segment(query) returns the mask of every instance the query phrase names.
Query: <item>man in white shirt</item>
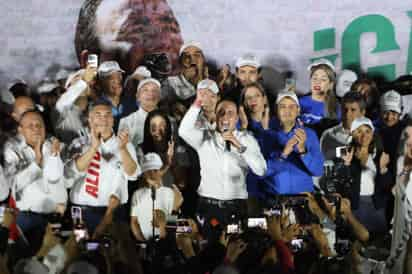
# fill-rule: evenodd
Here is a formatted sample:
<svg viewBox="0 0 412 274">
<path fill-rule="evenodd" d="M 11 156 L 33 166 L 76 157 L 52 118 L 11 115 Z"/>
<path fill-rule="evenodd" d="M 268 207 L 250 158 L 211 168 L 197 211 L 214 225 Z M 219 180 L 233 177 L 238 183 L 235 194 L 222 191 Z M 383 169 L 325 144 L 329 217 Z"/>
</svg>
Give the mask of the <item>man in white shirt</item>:
<svg viewBox="0 0 412 274">
<path fill-rule="evenodd" d="M 94 97 L 95 92 L 94 92 L 96 81 L 96 76 L 97 72 L 95 67 L 88 67 L 74 73 L 67 79 L 65 87 L 66 87 L 66 92 L 62 94 L 56 103 L 55 112 L 51 114 L 53 118 L 52 120 L 55 131 L 58 137 L 65 143 L 70 143 L 76 138 L 85 134 L 86 122 L 84 118 L 86 114 L 90 99 Z"/>
<path fill-rule="evenodd" d="M 73 204 L 79 206 L 83 209 L 83 218 L 91 234 L 99 224 L 107 224 L 112 221 L 114 210 L 109 204 L 113 204 L 112 200 L 116 200 L 118 204 L 125 205 L 128 199 L 128 180 L 135 180 L 140 171 L 137 161 L 135 150 L 130 143 L 127 131 L 120 131 L 117 137 L 113 132 L 113 123 L 114 121 L 110 105 L 103 101 L 97 101 L 90 111 L 88 120 L 90 132 L 87 135 L 74 140 L 69 149 L 72 160 L 65 165 L 65 175 L 70 179 L 73 186 L 70 194 L 70 198 Z M 124 207 L 120 207 L 120 213 Z"/>
<path fill-rule="evenodd" d="M 57 139 L 46 139 L 46 134 L 45 125 L 41 114 L 35 111 L 29 111 L 21 115 L 20 122 L 18 129 L 19 137 L 22 142 L 8 142 L 5 146 L 5 174 L 10 183 L 12 191 L 12 195 L 16 202 L 19 213 L 17 217 L 17 223 L 24 233 L 36 228 L 44 228 L 47 223 L 47 215 L 58 211 L 58 207 L 65 206 L 67 199 L 66 182 L 63 176 L 63 163 L 60 157 L 61 146 Z"/>
<path fill-rule="evenodd" d="M 164 89 L 162 89 L 162 93 L 161 100 L 167 104 L 172 104 L 178 101 L 182 102 L 187 108 L 193 100 L 196 94 L 196 85 L 208 76 L 206 61 L 200 43 L 194 41 L 190 41 L 181 46 L 179 53 L 179 63 L 182 72 L 178 75 L 168 77 L 167 82 Z"/>
<path fill-rule="evenodd" d="M 144 131 L 144 126 L 146 118 L 149 112 L 157 109 L 160 98 L 160 93 L 161 85 L 159 81 L 153 78 L 148 78 L 141 81 L 138 85 L 136 94 L 136 98 L 139 103 L 139 109 L 126 117 L 122 118 L 119 125 L 119 131 L 123 130 L 127 130 L 129 133 L 129 137 L 130 141 L 136 149 L 143 141 Z"/>
<path fill-rule="evenodd" d="M 162 181 L 162 171 L 163 163 L 159 155 L 155 153 L 147 153 L 144 157 L 142 166 L 143 178 L 145 186 L 137 190 L 133 195 L 131 206 L 131 228 L 133 233 L 137 240 L 144 241 L 158 235 L 163 239 L 166 235 L 166 216 L 171 215 L 173 211 L 178 210 L 183 201 L 182 195 L 175 185 L 171 188 L 163 186 Z M 154 204 L 154 210 L 153 210 L 153 202 Z"/>
<path fill-rule="evenodd" d="M 205 96 L 204 91 L 199 90 L 195 101 L 186 114 L 181 123 L 179 130 L 179 135 L 191 146 L 197 151 L 200 160 L 201 176 L 201 182 L 197 193 L 200 195 L 198 207 L 198 215 L 205 218 L 207 225 L 210 218 L 216 218 L 223 223 L 227 223 L 234 213 L 239 220 L 245 218 L 247 213 L 246 202 L 248 195 L 246 187 L 246 176 L 249 170 L 262 177 L 265 174 L 267 166 L 256 140 L 250 134 L 236 130 L 236 125 L 238 121 L 238 111 L 236 103 L 227 100 L 223 100 L 218 103 L 216 109 L 216 131 L 198 128 L 196 122 L 202 105 L 203 97 Z M 208 89 L 214 89 L 215 82 L 210 82 L 211 87 Z"/>
</svg>

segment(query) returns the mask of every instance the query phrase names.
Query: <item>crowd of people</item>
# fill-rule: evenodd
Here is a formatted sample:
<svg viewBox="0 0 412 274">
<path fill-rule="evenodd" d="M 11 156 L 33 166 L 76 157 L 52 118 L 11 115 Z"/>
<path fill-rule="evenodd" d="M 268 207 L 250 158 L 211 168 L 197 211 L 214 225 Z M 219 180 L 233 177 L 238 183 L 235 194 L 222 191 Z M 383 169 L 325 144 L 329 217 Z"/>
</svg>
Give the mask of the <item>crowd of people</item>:
<svg viewBox="0 0 412 274">
<path fill-rule="evenodd" d="M 200 43 L 188 42 L 180 48 L 179 75 L 162 74 L 162 66 L 170 66 L 164 58 L 157 64 L 151 57 L 128 76 L 115 60 L 98 62 L 98 54 L 89 53 L 88 63 L 74 72 L 60 71 L 54 78 L 43 81 L 34 87 L 21 80 L 14 81 L 1 93 L 0 172 L 0 273 L 105 273 L 112 274 L 135 273 L 248 273 L 395 273 L 412 273 L 412 194 L 409 183 L 412 166 L 412 125 L 403 105 L 403 97 L 412 92 L 412 76 L 402 76 L 399 81 L 379 85 L 370 77 L 347 70 L 339 71 L 326 59 L 315 60 L 308 68 L 309 93 L 302 96 L 297 94 L 295 85 L 286 84 L 283 90 L 269 90 L 261 76 L 262 66 L 254 54 L 246 54 L 237 59 L 234 71 L 227 65 L 215 72 L 209 68 Z"/>
</svg>

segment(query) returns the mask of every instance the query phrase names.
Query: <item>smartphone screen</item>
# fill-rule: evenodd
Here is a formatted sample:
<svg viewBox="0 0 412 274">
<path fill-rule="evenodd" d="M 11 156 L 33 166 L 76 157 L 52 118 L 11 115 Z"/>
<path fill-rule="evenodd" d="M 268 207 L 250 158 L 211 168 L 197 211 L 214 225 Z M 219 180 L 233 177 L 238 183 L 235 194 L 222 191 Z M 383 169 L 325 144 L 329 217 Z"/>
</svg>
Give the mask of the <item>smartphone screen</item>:
<svg viewBox="0 0 412 274">
<path fill-rule="evenodd" d="M 95 54 L 89 54 L 88 57 L 87 63 L 89 67 L 97 68 L 98 66 L 98 56 Z"/>
<path fill-rule="evenodd" d="M 251 228 L 258 227 L 262 229 L 267 230 L 267 223 L 266 218 L 248 218 L 248 228 Z"/>
</svg>

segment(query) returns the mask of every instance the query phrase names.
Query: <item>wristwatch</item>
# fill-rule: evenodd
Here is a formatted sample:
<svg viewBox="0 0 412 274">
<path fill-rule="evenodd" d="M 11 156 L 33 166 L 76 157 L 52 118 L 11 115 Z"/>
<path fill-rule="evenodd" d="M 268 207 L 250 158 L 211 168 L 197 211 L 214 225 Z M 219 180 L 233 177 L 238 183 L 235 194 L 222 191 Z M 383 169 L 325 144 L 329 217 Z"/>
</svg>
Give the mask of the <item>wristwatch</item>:
<svg viewBox="0 0 412 274">
<path fill-rule="evenodd" d="M 238 148 L 238 152 L 241 154 L 244 153 L 247 149 L 247 147 L 242 145 L 241 145 L 239 149 Z"/>
</svg>

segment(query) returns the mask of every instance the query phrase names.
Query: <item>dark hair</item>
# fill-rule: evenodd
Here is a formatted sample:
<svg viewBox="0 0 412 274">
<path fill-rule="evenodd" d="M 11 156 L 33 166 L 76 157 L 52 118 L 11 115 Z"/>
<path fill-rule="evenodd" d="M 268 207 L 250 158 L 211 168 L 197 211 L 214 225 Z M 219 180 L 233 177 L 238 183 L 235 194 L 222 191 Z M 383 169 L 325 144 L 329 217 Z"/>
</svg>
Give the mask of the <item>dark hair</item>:
<svg viewBox="0 0 412 274">
<path fill-rule="evenodd" d="M 342 99 L 342 108 L 345 104 L 350 103 L 357 103 L 362 111 L 365 110 L 366 110 L 366 102 L 364 96 L 362 96 L 359 92 L 353 91 L 349 91 L 351 92 L 346 93 Z"/>
<path fill-rule="evenodd" d="M 43 116 L 42 112 L 41 112 L 36 109 L 32 110 L 28 110 L 22 113 L 20 117 L 19 124 L 20 124 L 24 117 L 31 113 L 36 114 L 40 116 L 42 119 L 44 123 L 45 121 L 45 120 Z"/>
<path fill-rule="evenodd" d="M 234 104 L 236 108 L 237 113 L 238 111 L 238 107 L 239 107 L 237 103 L 229 97 L 225 97 L 223 98 L 217 102 L 215 109 L 216 111 L 220 104 L 222 104 L 224 102 L 228 102 Z"/>
<path fill-rule="evenodd" d="M 170 140 L 171 140 L 172 136 L 172 128 L 170 120 L 166 114 L 160 110 L 152 110 L 148 115 L 145 121 L 144 128 L 144 139 L 142 145 L 142 149 L 144 154 L 146 154 L 152 152 L 158 153 L 160 156 L 167 151 L 167 145 Z M 165 120 L 166 124 L 166 134 L 164 142 L 162 145 L 161 151 L 159 151 L 159 147 L 156 146 L 154 142 L 153 138 L 150 132 L 150 124 L 152 119 L 158 116 L 162 117 Z M 162 160 L 164 160 L 163 157 Z"/>
<path fill-rule="evenodd" d="M 98 99 L 91 103 L 90 108 L 90 110 L 93 110 L 95 107 L 100 106 L 106 106 L 110 108 L 112 108 L 112 107 L 111 103 L 107 100 L 102 98 L 98 98 Z"/>
</svg>

